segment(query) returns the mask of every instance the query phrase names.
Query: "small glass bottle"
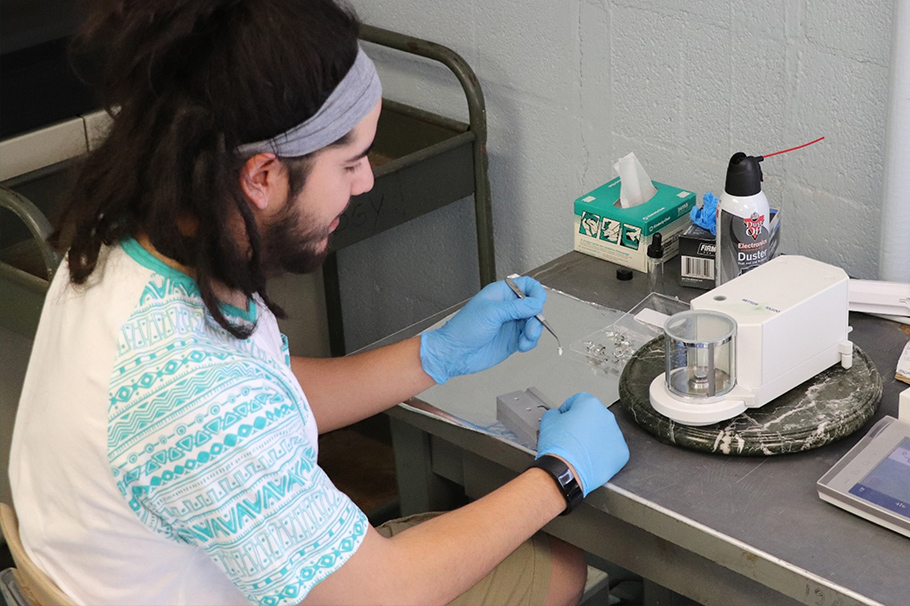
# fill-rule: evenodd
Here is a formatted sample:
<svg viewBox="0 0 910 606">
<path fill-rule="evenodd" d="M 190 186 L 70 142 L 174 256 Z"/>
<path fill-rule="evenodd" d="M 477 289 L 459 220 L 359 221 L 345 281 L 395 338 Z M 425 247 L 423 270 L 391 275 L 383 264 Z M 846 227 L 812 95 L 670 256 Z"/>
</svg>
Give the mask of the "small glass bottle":
<svg viewBox="0 0 910 606">
<path fill-rule="evenodd" d="M 650 292 L 660 293 L 664 290 L 663 277 L 663 263 L 664 249 L 660 232 L 655 232 L 652 237 L 652 240 L 647 249 L 648 265 L 648 280 Z"/>
</svg>

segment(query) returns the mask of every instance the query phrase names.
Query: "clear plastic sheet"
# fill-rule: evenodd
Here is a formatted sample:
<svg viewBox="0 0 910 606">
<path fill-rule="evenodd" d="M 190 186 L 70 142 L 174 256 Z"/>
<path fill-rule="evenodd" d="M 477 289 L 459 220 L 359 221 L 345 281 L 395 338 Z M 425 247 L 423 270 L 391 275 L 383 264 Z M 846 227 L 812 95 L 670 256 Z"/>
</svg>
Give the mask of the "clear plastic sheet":
<svg viewBox="0 0 910 606">
<path fill-rule="evenodd" d="M 571 350 L 577 356 L 581 356 L 591 365 L 599 369 L 606 374 L 614 375 L 618 378 L 627 362 L 637 350 L 649 341 L 663 333 L 663 321 L 671 315 L 689 309 L 689 303 L 657 293 L 651 293 L 628 312 L 624 314 L 615 322 L 572 343 Z"/>
<path fill-rule="evenodd" d="M 496 420 L 496 396 L 535 387 L 557 405 L 576 392 L 588 392 L 598 397 L 607 407 L 618 399 L 619 373 L 606 372 L 596 364 L 592 364 L 587 357 L 567 350 L 560 356 L 557 349 L 557 341 L 545 330 L 536 348 L 528 352 L 514 354 L 497 366 L 477 374 L 453 378 L 444 385 L 437 385 L 425 391 L 405 407 L 477 431 L 491 435 L 533 453 L 535 444 L 522 444 L 520 440 Z M 582 340 L 584 336 L 613 324 L 622 316 L 622 312 L 580 300 L 564 293 L 548 288 L 544 315 L 564 344 Z M 446 318 L 429 329 L 445 324 Z"/>
</svg>

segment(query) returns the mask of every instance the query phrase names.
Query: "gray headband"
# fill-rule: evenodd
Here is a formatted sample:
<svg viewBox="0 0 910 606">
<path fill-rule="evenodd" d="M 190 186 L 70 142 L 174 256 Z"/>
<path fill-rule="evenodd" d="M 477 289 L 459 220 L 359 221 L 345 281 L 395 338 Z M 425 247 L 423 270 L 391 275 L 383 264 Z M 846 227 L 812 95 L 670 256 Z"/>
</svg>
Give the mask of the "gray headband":
<svg viewBox="0 0 910 606">
<path fill-rule="evenodd" d="M 242 145 L 236 149 L 240 155 L 270 152 L 283 157 L 295 157 L 307 155 L 337 141 L 349 132 L 374 108 L 381 98 L 381 85 L 374 64 L 362 50 L 358 48 L 358 54 L 351 68 L 318 111 L 306 121 L 271 139 Z"/>
</svg>

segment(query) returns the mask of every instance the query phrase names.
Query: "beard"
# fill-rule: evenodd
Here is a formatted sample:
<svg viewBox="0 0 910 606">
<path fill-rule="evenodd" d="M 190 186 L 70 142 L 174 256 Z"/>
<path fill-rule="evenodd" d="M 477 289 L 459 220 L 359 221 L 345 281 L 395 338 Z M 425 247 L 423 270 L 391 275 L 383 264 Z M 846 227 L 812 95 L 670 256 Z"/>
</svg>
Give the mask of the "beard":
<svg viewBox="0 0 910 606">
<path fill-rule="evenodd" d="M 318 226 L 308 229 L 302 227 L 310 222 L 304 219 L 301 212 L 292 204 L 288 204 L 275 222 L 267 227 L 263 234 L 263 267 L 267 276 L 273 277 L 284 273 L 305 274 L 310 273 L 321 267 L 330 251 L 327 241 L 332 233 L 329 225 Z"/>
</svg>

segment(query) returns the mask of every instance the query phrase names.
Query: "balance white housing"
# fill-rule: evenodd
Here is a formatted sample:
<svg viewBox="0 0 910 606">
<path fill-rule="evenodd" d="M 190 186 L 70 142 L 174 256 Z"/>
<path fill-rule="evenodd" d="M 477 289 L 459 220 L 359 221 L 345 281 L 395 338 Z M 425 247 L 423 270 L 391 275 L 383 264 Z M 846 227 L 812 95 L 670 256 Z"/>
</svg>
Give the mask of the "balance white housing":
<svg viewBox="0 0 910 606">
<path fill-rule="evenodd" d="M 714 310 L 731 316 L 737 323 L 735 355 L 736 383 L 732 390 L 717 398 L 683 398 L 667 391 L 664 372 L 650 384 L 650 401 L 655 410 L 679 423 L 698 426 L 712 424 L 734 417 L 749 408 L 758 408 L 838 362 L 845 368 L 851 368 L 853 345 L 848 339 L 849 278 L 842 269 L 806 257 L 786 255 L 774 259 L 694 299 L 691 303 L 692 310 Z"/>
</svg>

